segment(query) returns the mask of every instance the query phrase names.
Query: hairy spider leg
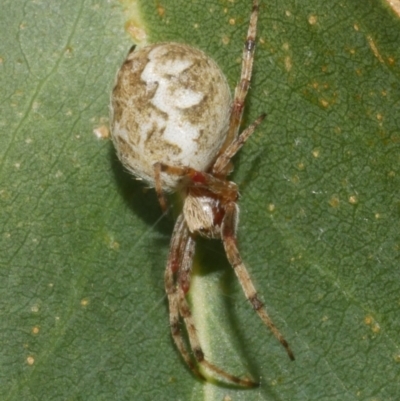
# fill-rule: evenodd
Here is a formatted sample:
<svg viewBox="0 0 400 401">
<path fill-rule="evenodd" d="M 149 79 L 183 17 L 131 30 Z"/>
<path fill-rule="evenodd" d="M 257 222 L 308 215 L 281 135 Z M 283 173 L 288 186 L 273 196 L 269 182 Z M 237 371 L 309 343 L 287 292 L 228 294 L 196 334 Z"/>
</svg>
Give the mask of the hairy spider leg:
<svg viewBox="0 0 400 401">
<path fill-rule="evenodd" d="M 198 364 L 203 367 L 206 371 L 210 371 L 229 382 L 235 383 L 241 386 L 252 387 L 259 384 L 249 379 L 243 379 L 228 373 L 222 369 L 211 363 L 206 359 L 199 340 L 196 328 L 190 307 L 186 299 L 186 295 L 182 287 L 178 286 L 179 306 L 179 311 L 184 321 L 187 331 L 188 337 L 193 354 Z"/>
<path fill-rule="evenodd" d="M 258 125 L 265 119 L 266 115 L 264 112 L 234 140 L 216 160 L 212 169 L 213 173 L 219 177 L 225 177 L 231 172 L 230 163 L 231 160 L 234 156 L 241 148 L 247 140 L 254 132 Z"/>
<path fill-rule="evenodd" d="M 244 45 L 242 56 L 241 76 L 238 84 L 235 89 L 234 98 L 231 111 L 228 133 L 225 141 L 218 154 L 224 153 L 225 149 L 236 139 L 242 118 L 245 100 L 250 86 L 250 82 L 252 74 L 255 48 L 256 46 L 255 40 L 256 38 L 257 24 L 259 9 L 258 0 L 253 0 L 253 3 L 247 35 Z"/>
<path fill-rule="evenodd" d="M 196 170 L 192 168 L 183 166 L 173 166 L 162 163 L 156 163 L 155 168 L 161 172 L 164 172 L 168 174 L 177 176 L 187 180 L 188 187 L 200 187 L 209 189 L 213 193 L 219 196 L 222 201 L 233 200 L 237 200 L 238 194 L 236 183 L 215 177 L 211 174 Z"/>
<path fill-rule="evenodd" d="M 187 350 L 181 334 L 180 325 L 179 300 L 178 299 L 177 286 L 174 279 L 174 273 L 178 270 L 181 263 L 182 255 L 182 248 L 186 248 L 186 245 L 189 240 L 189 231 L 186 226 L 183 215 L 180 215 L 175 225 L 171 242 L 170 251 L 164 277 L 165 281 L 165 288 L 168 300 L 169 310 L 169 315 L 171 334 L 176 346 L 189 368 L 200 378 L 204 380 L 204 376 L 199 371 L 192 361 L 189 353 Z"/>
<path fill-rule="evenodd" d="M 205 380 L 204 376 L 193 362 L 185 344 L 180 327 L 180 316 L 183 319 L 187 332 L 190 345 L 196 362 L 206 370 L 213 372 L 225 380 L 242 386 L 251 387 L 258 385 L 254 381 L 247 379 L 242 379 L 228 373 L 211 363 L 206 359 L 202 350 L 190 308 L 186 298 L 186 293 L 189 292 L 193 258 L 195 250 L 195 241 L 193 237 L 190 233 L 184 220 L 183 213 L 178 218 L 173 233 L 168 261 L 165 273 L 165 286 L 169 304 L 170 316 L 170 326 L 173 339 L 184 360 L 193 373 L 201 379 Z M 174 275 L 177 275 L 177 280 L 174 279 Z"/>
<path fill-rule="evenodd" d="M 286 350 L 288 355 L 291 360 L 295 359 L 294 355 L 287 341 L 286 341 L 269 316 L 263 304 L 259 298 L 246 267 L 241 258 L 237 245 L 237 240 L 236 231 L 238 216 L 238 207 L 233 201 L 225 206 L 225 215 L 221 229 L 222 239 L 228 260 L 234 270 L 237 277 L 242 287 L 244 293 L 246 297 L 250 302 L 254 310 L 256 311 L 260 318 Z"/>
<path fill-rule="evenodd" d="M 167 201 L 164 193 L 162 189 L 161 172 L 160 163 L 155 163 L 153 167 L 154 167 L 155 183 L 155 189 L 159 203 L 163 212 L 167 212 L 168 206 Z"/>
</svg>

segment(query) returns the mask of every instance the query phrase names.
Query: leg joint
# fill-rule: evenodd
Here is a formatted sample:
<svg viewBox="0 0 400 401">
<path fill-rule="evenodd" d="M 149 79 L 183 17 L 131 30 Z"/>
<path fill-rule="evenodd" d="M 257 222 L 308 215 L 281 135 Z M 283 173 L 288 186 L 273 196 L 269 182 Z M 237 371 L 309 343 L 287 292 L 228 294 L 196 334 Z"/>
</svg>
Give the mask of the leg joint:
<svg viewBox="0 0 400 401">
<path fill-rule="evenodd" d="M 245 49 L 250 52 L 253 52 L 255 48 L 256 44 L 254 40 L 252 39 L 247 39 L 245 43 Z"/>
<path fill-rule="evenodd" d="M 171 332 L 173 336 L 175 336 L 179 335 L 180 332 L 179 321 L 174 319 L 170 324 Z"/>
<path fill-rule="evenodd" d="M 204 354 L 201 348 L 199 347 L 195 348 L 194 347 L 193 351 L 195 358 L 198 363 L 202 362 L 204 359 Z"/>
<path fill-rule="evenodd" d="M 258 294 L 255 294 L 249 297 L 249 301 L 250 301 L 253 307 L 253 309 L 257 311 L 263 308 L 264 304 L 260 301 L 257 295 Z"/>
</svg>

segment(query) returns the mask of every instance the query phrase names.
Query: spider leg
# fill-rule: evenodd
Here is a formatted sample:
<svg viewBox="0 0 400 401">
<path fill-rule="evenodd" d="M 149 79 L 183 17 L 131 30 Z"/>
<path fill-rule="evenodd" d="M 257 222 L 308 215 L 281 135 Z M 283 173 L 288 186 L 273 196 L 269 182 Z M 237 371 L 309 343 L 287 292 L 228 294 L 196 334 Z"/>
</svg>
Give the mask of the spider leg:
<svg viewBox="0 0 400 401">
<path fill-rule="evenodd" d="M 241 148 L 260 123 L 263 121 L 267 114 L 263 113 L 248 127 L 227 147 L 223 153 L 219 155 L 213 167 L 213 173 L 219 176 L 226 176 L 229 172 L 229 163 L 232 158 Z"/>
<path fill-rule="evenodd" d="M 169 307 L 169 315 L 171 334 L 177 348 L 188 366 L 196 376 L 203 380 L 205 379 L 193 362 L 184 342 L 180 328 L 180 320 L 179 303 L 178 286 L 174 279 L 174 273 L 179 269 L 182 262 L 182 251 L 186 248 L 190 238 L 188 230 L 185 223 L 182 213 L 178 218 L 174 228 L 168 260 L 164 278 L 165 278 L 165 286 Z M 185 259 L 186 263 L 191 262 L 187 260 L 187 256 Z"/>
<path fill-rule="evenodd" d="M 179 311 L 185 323 L 187 330 L 189 341 L 195 358 L 198 364 L 203 367 L 206 371 L 215 373 L 218 376 L 229 382 L 246 387 L 253 387 L 259 384 L 249 379 L 242 379 L 229 373 L 211 363 L 206 359 L 199 340 L 191 311 L 185 296 L 183 289 L 179 290 Z"/>
<path fill-rule="evenodd" d="M 155 163 L 153 167 L 154 167 L 155 181 L 155 188 L 158 200 L 160 204 L 162 210 L 165 212 L 167 211 L 168 207 L 165 195 L 162 189 L 161 174 L 161 170 L 160 163 Z"/>
<path fill-rule="evenodd" d="M 237 200 L 238 194 L 237 186 L 232 182 L 215 177 L 211 174 L 196 170 L 190 167 L 172 166 L 161 163 L 157 163 L 160 172 L 165 172 L 169 174 L 179 176 L 188 179 L 190 185 L 207 189 L 213 193 L 220 196 L 223 201 L 233 201 Z"/>
<path fill-rule="evenodd" d="M 259 9 L 258 0 L 253 0 L 252 10 L 246 40 L 244 44 L 242 59 L 241 75 L 239 84 L 236 86 L 234 98 L 231 112 L 227 137 L 219 153 L 222 154 L 229 145 L 236 139 L 242 118 L 245 100 L 249 89 L 253 66 L 255 47 L 255 42 Z"/>
<path fill-rule="evenodd" d="M 266 326 L 267 326 L 285 349 L 291 361 L 295 359 L 294 355 L 289 345 L 270 318 L 263 304 L 258 297 L 257 292 L 252 282 L 248 272 L 240 256 L 237 246 L 236 229 L 238 217 L 238 206 L 232 202 L 226 205 L 225 210 L 226 213 L 222 225 L 222 238 L 227 257 L 235 272 L 238 278 L 246 297 L 250 302 L 257 313 Z"/>
<path fill-rule="evenodd" d="M 257 385 L 253 381 L 246 379 L 241 379 L 226 372 L 207 361 L 201 348 L 196 329 L 189 305 L 186 299 L 186 294 L 189 290 L 190 286 L 190 279 L 192 268 L 192 263 L 195 250 L 195 243 L 194 239 L 190 234 L 185 222 L 182 213 L 176 223 L 172 237 L 170 254 L 165 273 L 165 286 L 169 304 L 170 316 L 170 324 L 172 336 L 175 343 L 185 362 L 195 375 L 204 380 L 204 376 L 200 373 L 197 367 L 193 362 L 184 342 L 180 328 L 179 321 L 181 316 L 185 324 L 187 331 L 189 340 L 196 362 L 207 370 L 215 373 L 219 376 L 230 382 L 243 386 L 249 387 Z M 174 279 L 174 273 L 178 273 L 178 278 L 176 283 Z"/>
</svg>

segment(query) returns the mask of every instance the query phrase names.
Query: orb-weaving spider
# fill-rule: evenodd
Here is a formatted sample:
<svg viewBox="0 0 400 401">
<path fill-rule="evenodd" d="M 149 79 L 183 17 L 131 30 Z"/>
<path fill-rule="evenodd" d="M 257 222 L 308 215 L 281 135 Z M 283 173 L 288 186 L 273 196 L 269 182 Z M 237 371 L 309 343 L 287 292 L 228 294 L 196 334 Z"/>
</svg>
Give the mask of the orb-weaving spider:
<svg viewBox="0 0 400 401">
<path fill-rule="evenodd" d="M 226 179 L 233 169 L 231 160 L 265 117 L 264 113 L 239 135 L 238 133 L 252 74 L 259 4 L 254 0 L 242 58 L 241 76 L 232 102 L 229 88 L 223 74 L 217 65 L 201 51 L 183 44 L 173 43 L 155 44 L 130 52 L 119 72 L 112 96 L 111 110 L 112 136 L 119 158 L 128 170 L 154 187 L 163 210 L 167 208 L 164 192 L 179 191 L 183 197 L 183 210 L 177 219 L 173 232 L 165 274 L 165 287 L 169 304 L 171 330 L 173 339 L 185 362 L 197 376 L 204 378 L 197 365 L 229 382 L 251 387 L 256 384 L 251 380 L 234 376 L 211 363 L 204 355 L 186 296 L 189 291 L 196 236 L 221 239 L 228 259 L 234 270 L 247 298 L 261 319 L 285 348 L 290 358 L 294 359 L 291 349 L 268 315 L 259 297 L 238 251 L 236 234 L 238 221 L 238 190 L 236 184 Z M 186 346 L 180 327 L 181 318 L 185 325 L 194 360 Z"/>
</svg>

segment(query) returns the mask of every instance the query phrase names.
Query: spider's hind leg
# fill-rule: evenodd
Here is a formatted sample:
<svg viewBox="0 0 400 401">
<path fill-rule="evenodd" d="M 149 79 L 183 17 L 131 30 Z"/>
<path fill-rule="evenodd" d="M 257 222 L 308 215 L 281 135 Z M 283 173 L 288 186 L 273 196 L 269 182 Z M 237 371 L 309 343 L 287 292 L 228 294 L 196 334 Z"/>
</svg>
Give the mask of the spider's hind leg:
<svg viewBox="0 0 400 401">
<path fill-rule="evenodd" d="M 235 89 L 234 97 L 230 116 L 229 127 L 226 139 L 218 155 L 222 155 L 226 149 L 237 137 L 242 118 L 245 102 L 250 85 L 253 67 L 254 56 L 256 44 L 257 23 L 259 11 L 259 7 L 258 0 L 253 0 L 253 4 L 246 39 L 243 47 L 241 73 L 240 80 Z"/>
</svg>

